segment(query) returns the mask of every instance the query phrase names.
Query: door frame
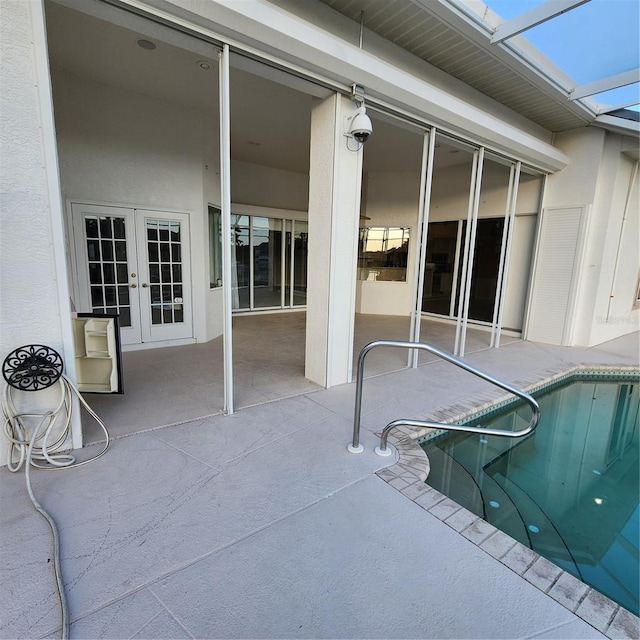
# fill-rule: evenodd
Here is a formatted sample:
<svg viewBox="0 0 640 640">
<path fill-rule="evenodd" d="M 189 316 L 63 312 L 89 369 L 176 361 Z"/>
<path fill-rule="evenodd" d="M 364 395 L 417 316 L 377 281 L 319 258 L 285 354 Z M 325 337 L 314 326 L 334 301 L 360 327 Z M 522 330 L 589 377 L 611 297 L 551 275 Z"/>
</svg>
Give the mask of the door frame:
<svg viewBox="0 0 640 640">
<path fill-rule="evenodd" d="M 85 266 L 78 263 L 73 211 L 73 206 L 102 207 L 169 214 L 181 214 L 187 216 L 189 229 L 186 239 L 189 247 L 189 261 L 184 263 L 186 267 L 186 274 L 184 282 L 189 284 L 191 292 L 191 311 L 190 315 L 191 337 L 161 340 L 122 345 L 122 351 L 131 351 L 172 346 L 178 346 L 196 343 L 195 331 L 196 321 L 195 323 L 196 308 L 193 281 L 193 271 L 192 212 L 168 207 L 149 206 L 147 205 L 95 200 L 87 198 L 65 198 L 65 238 L 70 290 L 72 297 L 71 305 L 72 315 L 83 312 L 76 307 L 81 299 L 79 270 Z M 132 241 L 137 244 L 137 237 Z"/>
</svg>

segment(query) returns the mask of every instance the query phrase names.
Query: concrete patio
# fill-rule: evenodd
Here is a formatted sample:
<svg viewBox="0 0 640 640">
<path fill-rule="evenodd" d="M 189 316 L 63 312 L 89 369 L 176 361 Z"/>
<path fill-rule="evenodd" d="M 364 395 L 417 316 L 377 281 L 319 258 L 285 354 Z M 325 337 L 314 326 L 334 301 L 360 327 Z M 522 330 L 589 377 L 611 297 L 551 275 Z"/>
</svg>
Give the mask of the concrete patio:
<svg viewBox="0 0 640 640">
<path fill-rule="evenodd" d="M 59 524 L 62 548 L 62 569 L 72 619 L 71 638 L 562 638 L 637 637 L 637 619 L 584 587 L 569 582 L 535 558 L 526 558 L 476 518 L 465 521 L 465 511 L 425 486 L 419 478 L 394 483 L 385 467 L 399 467 L 394 459 L 374 455 L 375 432 L 397 417 L 417 417 L 487 390 L 487 384 L 443 362 L 431 362 L 416 369 L 378 375 L 365 382 L 362 440 L 367 450 L 361 455 L 348 454 L 355 387 L 351 384 L 248 407 L 231 416 L 220 415 L 117 438 L 106 455 L 89 465 L 56 473 L 33 471 L 34 493 Z M 2 497 L 2 638 L 46 638 L 59 636 L 60 612 L 54 584 L 50 530 L 28 501 L 23 475 L 4 472 L 0 486 Z M 522 342 L 469 354 L 467 361 L 507 382 L 576 363 L 638 365 L 638 333 L 590 349 L 573 349 Z M 81 459 L 97 453 L 99 444 L 78 452 Z"/>
</svg>

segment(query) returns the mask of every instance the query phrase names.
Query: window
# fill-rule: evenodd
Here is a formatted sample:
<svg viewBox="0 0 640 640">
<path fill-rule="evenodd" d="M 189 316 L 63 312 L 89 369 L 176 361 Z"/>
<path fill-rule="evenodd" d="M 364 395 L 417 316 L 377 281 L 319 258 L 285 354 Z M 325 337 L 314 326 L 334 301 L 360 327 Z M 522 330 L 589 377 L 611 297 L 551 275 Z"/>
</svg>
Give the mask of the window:
<svg viewBox="0 0 640 640">
<path fill-rule="evenodd" d="M 308 229 L 305 221 L 250 215 L 231 214 L 232 241 L 231 246 L 232 290 L 232 305 L 234 310 L 242 311 L 302 307 L 306 304 L 307 270 L 307 247 Z"/>
<path fill-rule="evenodd" d="M 209 258 L 210 280 L 210 287 L 214 288 L 222 286 L 222 260 L 221 229 L 221 211 L 217 208 L 209 206 L 208 216 L 209 218 Z"/>
<path fill-rule="evenodd" d="M 358 280 L 406 282 L 406 277 L 410 228 L 400 227 L 369 227 L 360 229 L 358 260 Z"/>
</svg>

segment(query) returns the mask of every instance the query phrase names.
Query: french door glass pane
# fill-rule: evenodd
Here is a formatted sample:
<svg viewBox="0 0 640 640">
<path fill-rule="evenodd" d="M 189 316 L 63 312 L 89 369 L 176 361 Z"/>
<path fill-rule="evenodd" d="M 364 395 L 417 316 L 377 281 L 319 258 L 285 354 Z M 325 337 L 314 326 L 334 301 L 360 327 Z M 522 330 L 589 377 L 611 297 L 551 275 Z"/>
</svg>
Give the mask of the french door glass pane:
<svg viewBox="0 0 640 640">
<path fill-rule="evenodd" d="M 147 235 L 147 250 L 149 265 L 151 320 L 153 325 L 164 325 L 180 323 L 184 321 L 183 301 L 182 295 L 183 273 L 181 258 L 180 243 L 181 233 L 180 222 L 161 219 L 146 219 L 145 223 Z"/>
<path fill-rule="evenodd" d="M 91 307 L 94 313 L 108 313 L 120 316 L 120 327 L 131 327 L 131 317 L 128 284 L 128 269 L 125 230 L 125 221 L 124 217 L 99 216 L 85 216 L 84 221 L 85 226 Z"/>
</svg>

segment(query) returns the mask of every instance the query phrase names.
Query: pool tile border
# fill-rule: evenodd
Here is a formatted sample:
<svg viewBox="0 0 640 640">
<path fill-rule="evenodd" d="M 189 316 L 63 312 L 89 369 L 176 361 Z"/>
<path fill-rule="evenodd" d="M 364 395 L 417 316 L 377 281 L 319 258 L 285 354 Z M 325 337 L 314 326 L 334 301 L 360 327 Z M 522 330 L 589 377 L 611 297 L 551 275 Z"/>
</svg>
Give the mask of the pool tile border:
<svg viewBox="0 0 640 640">
<path fill-rule="evenodd" d="M 388 441 L 397 451 L 397 463 L 377 472 L 378 476 L 408 498 L 466 538 L 471 542 L 539 589 L 609 638 L 637 639 L 639 635 L 640 619 L 596 590 L 562 569 L 425 483 L 431 467 L 426 452 L 420 447 L 418 440 L 424 441 L 442 434 L 445 430 L 400 427 L 389 434 Z M 605 377 L 613 379 L 640 379 L 640 367 L 584 364 L 547 369 L 517 381 L 513 384 L 530 393 L 560 384 L 572 377 Z M 491 409 L 501 408 L 513 402 L 513 395 L 499 392 L 479 394 L 421 417 L 426 420 L 444 423 L 453 423 L 467 421 Z"/>
</svg>

